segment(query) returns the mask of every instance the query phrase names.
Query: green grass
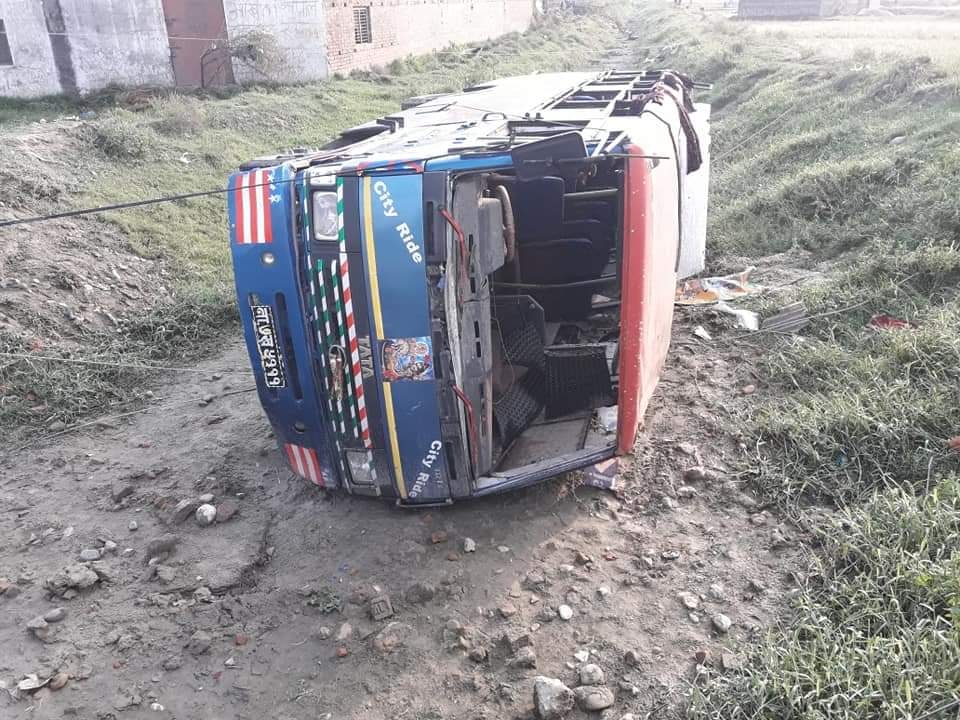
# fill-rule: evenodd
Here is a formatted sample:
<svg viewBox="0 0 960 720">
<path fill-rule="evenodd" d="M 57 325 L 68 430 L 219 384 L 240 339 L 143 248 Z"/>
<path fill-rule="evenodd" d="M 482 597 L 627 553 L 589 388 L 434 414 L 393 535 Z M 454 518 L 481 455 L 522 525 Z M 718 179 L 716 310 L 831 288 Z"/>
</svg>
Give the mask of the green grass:
<svg viewBox="0 0 960 720">
<path fill-rule="evenodd" d="M 742 649 L 749 659 L 742 671 L 718 672 L 696 689 L 685 715 L 700 720 L 941 719 L 960 714 L 960 453 L 948 450 L 947 439 L 960 433 L 960 215 L 960 78 L 920 54 L 860 54 L 858 62 L 841 62 L 784 34 L 772 43 L 746 25 L 648 3 L 643 5 L 644 44 L 666 46 L 662 63 L 714 84 L 713 165 L 708 255 L 713 271 L 738 270 L 747 259 L 799 248 L 806 264 L 824 272 L 822 280 L 752 302 L 764 314 L 799 298 L 813 319 L 799 336 L 747 338 L 765 351 L 757 373 L 760 387 L 740 420 L 747 446 L 757 450 L 742 460 L 742 476 L 763 498 L 811 529 L 818 541 L 810 554 L 809 580 L 788 615 L 763 643 Z M 875 313 L 888 313 L 915 323 L 915 328 L 887 331 L 867 327 Z M 829 24 L 809 23 L 812 33 Z"/>
<path fill-rule="evenodd" d="M 692 717 L 731 720 L 762 718 L 817 720 L 943 720 L 956 717 L 960 703 L 960 481 L 954 476 L 920 498 L 910 492 L 892 490 L 877 494 L 859 508 L 846 511 L 818 528 L 821 546 L 790 622 L 753 649 L 744 671 L 716 677 L 705 692 L 695 692 L 689 711 Z"/>
<path fill-rule="evenodd" d="M 46 117 L 94 111 L 77 130 L 80 146 L 77 177 L 95 176 L 91 183 L 72 183 L 66 193 L 57 181 L 57 206 L 87 207 L 224 187 L 228 175 L 243 161 L 289 148 L 320 146 L 345 128 L 398 110 L 400 101 L 411 96 L 459 89 L 484 80 L 550 68 L 564 70 L 598 66 L 603 53 L 615 48 L 629 9 L 599 1 L 590 15 L 552 15 L 524 34 L 515 33 L 481 46 L 455 46 L 440 53 L 397 60 L 388 67 L 322 82 L 286 87 L 262 86 L 195 97 L 171 92 L 106 91 L 77 105 L 61 98 L 0 102 L 0 132 Z M 224 197 L 216 196 L 102 214 L 101 219 L 119 229 L 132 252 L 163 261 L 177 280 L 166 302 L 118 334 L 90 332 L 68 344 L 58 342 L 49 328 L 33 327 L 33 336 L 43 338 L 48 353 L 135 365 L 147 361 L 182 366 L 216 347 L 226 333 L 237 333 L 234 291 L 227 238 Z M 122 408 L 141 397 L 149 372 L 117 367 L 4 360 L 0 367 L 0 387 L 8 401 L 0 404 L 0 426 L 22 432 L 57 419 L 69 423 L 90 413 Z M 0 332 L 0 350 L 23 353 L 26 340 Z M 36 199 L 35 188 L 23 187 L 24 194 Z"/>
</svg>

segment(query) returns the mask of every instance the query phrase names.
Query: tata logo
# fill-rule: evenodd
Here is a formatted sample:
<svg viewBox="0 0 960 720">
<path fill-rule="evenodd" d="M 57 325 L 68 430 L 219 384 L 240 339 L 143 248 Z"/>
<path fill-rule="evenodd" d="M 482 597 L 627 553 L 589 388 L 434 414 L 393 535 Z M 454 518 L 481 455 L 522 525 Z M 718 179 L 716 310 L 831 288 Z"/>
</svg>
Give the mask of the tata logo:
<svg viewBox="0 0 960 720">
<path fill-rule="evenodd" d="M 422 252 L 409 226 L 405 223 L 399 223 L 395 228 L 401 243 L 405 248 L 413 261 L 418 264 L 423 262 Z M 398 218 L 398 213 L 394 201 L 385 181 L 379 180 L 373 184 L 373 189 L 381 204 L 383 215 L 390 218 Z"/>
</svg>

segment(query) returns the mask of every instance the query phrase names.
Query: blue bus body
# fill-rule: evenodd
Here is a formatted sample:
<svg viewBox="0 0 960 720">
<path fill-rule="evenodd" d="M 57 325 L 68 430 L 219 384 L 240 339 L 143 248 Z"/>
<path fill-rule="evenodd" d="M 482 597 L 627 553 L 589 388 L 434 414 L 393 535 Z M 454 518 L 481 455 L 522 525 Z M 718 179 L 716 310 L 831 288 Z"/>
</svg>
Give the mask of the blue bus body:
<svg viewBox="0 0 960 720">
<path fill-rule="evenodd" d="M 523 194 L 513 151 L 521 144 L 572 131 L 582 137 L 586 160 L 603 157 L 613 179 L 630 140 L 594 103 L 581 120 L 575 103 L 556 121 L 548 110 L 584 87 L 646 88 L 660 77 L 649 73 L 573 73 L 510 79 L 459 94 L 432 98 L 399 114 L 349 130 L 327 148 L 257 159 L 230 176 L 228 199 L 230 239 L 241 320 L 261 402 L 292 472 L 321 487 L 393 499 L 404 505 L 431 505 L 518 487 L 614 456 L 615 440 L 591 442 L 505 470 L 496 463 L 507 454 L 507 441 L 491 450 L 497 403 L 515 390 L 496 387 L 496 344 L 504 341 L 490 307 L 506 307 L 498 296 L 509 243 L 498 240 L 506 229 L 490 218 L 509 218 L 496 182 Z M 616 213 L 623 193 L 611 185 L 603 203 L 593 202 L 594 211 Z M 565 198 L 603 194 L 574 185 Z M 511 296 L 541 315 L 538 301 Z M 679 109 L 669 118 L 680 138 Z M 622 227 L 607 231 L 622 243 Z M 597 120 L 612 125 L 590 131 Z M 614 260 L 613 242 L 606 252 Z"/>
</svg>

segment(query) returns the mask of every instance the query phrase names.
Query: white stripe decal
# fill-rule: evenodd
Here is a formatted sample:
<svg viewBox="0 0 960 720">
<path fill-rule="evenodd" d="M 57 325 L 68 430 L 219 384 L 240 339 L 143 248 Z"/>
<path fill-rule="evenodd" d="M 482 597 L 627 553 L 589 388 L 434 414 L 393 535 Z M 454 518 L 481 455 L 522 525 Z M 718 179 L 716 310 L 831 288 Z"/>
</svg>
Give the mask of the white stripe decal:
<svg viewBox="0 0 960 720">
<path fill-rule="evenodd" d="M 296 465 L 296 470 L 297 474 L 306 479 L 307 475 L 302 454 L 303 448 L 293 444 L 292 449 Z"/>
<path fill-rule="evenodd" d="M 250 182 L 250 173 L 243 173 L 240 181 L 241 199 L 241 210 L 244 244 L 252 243 L 251 232 L 250 208 L 248 187 Z"/>
<path fill-rule="evenodd" d="M 257 225 L 255 242 L 259 244 L 265 243 L 265 211 L 263 199 L 263 190 L 262 186 L 265 182 L 265 171 L 259 170 L 254 173 L 254 183 L 252 190 L 256 205 L 256 209 Z"/>
<path fill-rule="evenodd" d="M 321 475 L 318 468 L 316 456 L 314 451 L 309 449 L 304 450 L 306 456 L 309 475 L 309 479 L 315 484 L 320 485 L 322 484 Z"/>
</svg>

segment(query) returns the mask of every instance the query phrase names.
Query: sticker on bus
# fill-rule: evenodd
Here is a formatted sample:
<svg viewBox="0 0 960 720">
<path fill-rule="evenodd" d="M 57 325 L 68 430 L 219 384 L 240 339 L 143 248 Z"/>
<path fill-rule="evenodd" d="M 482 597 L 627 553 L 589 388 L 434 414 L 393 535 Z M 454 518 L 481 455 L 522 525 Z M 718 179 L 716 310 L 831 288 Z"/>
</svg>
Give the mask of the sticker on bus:
<svg viewBox="0 0 960 720">
<path fill-rule="evenodd" d="M 430 337 L 421 337 L 393 339 L 387 339 L 382 342 L 382 363 L 384 380 L 390 382 L 401 380 L 434 380 L 432 342 Z"/>
</svg>

